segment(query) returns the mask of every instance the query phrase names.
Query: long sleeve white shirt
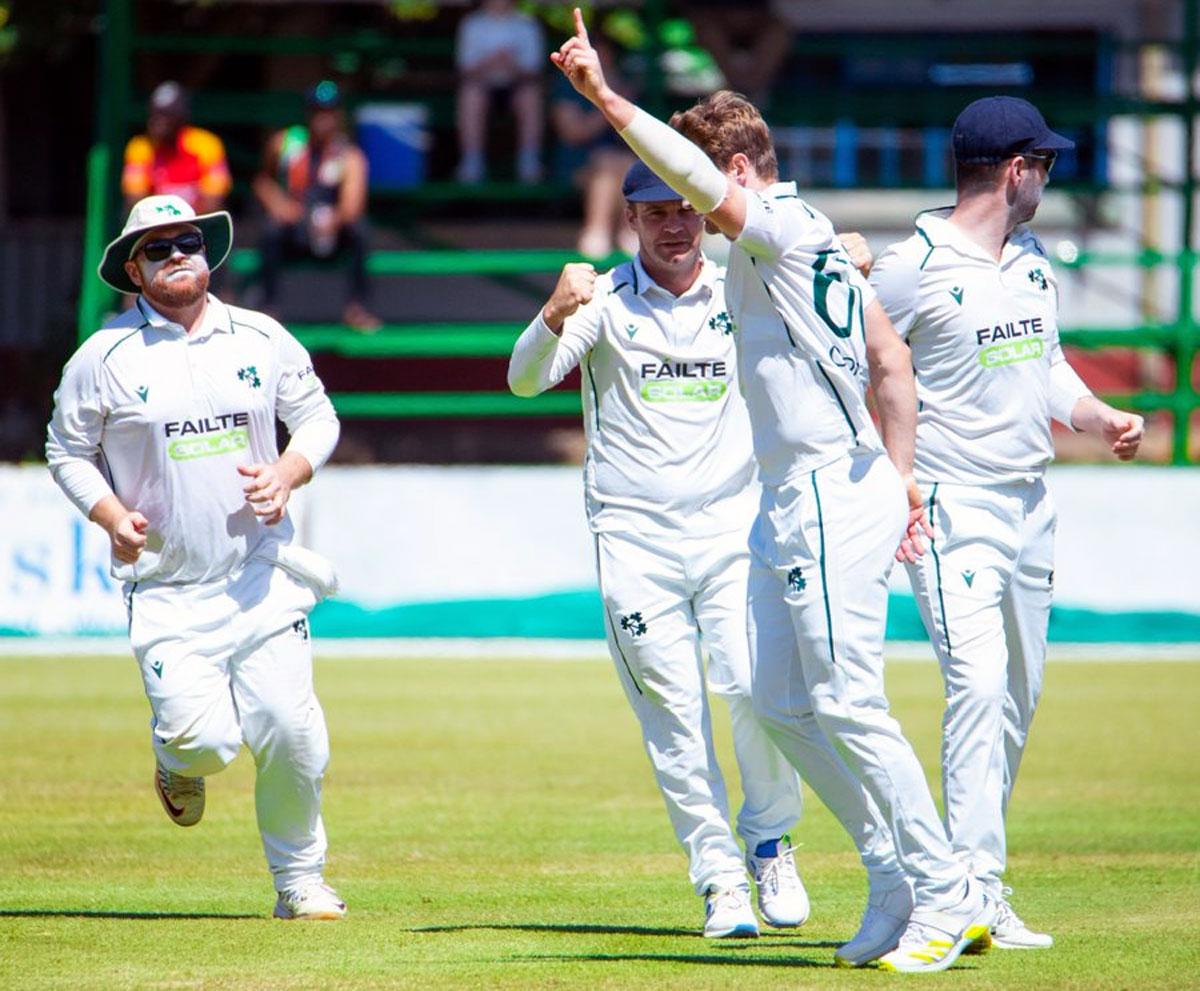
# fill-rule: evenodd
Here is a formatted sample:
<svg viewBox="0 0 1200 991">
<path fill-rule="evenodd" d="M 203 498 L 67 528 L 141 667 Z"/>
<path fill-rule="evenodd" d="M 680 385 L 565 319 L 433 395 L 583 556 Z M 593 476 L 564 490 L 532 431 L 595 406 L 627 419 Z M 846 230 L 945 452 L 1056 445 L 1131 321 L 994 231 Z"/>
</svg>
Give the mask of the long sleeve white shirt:
<svg viewBox="0 0 1200 991">
<path fill-rule="evenodd" d="M 947 220 L 948 209 L 921 214 L 915 235 L 886 249 L 873 266 L 870 279 L 887 314 L 911 348 L 919 401 L 915 475 L 923 483 L 997 484 L 1040 475 L 1053 456 L 1051 418 L 1069 425 L 1074 402 L 1091 393 L 1066 362 L 1058 340 L 1058 286 L 1042 245 L 1030 231 L 1020 226 L 1005 243 L 999 262 Z"/>
<path fill-rule="evenodd" d="M 551 332 L 539 314 L 516 342 L 509 370 L 509 384 L 516 395 L 533 396 L 559 383 L 577 364 L 581 366 L 585 432 L 588 447 L 585 465 L 585 487 L 589 524 L 594 532 L 629 530 L 665 537 L 726 533 L 748 528 L 757 506 L 758 494 L 746 407 L 736 385 L 735 339 L 723 292 L 724 271 L 707 260 L 694 286 L 678 297 L 654 283 L 637 258 L 597 278 L 593 299 L 565 321 L 560 336 Z"/>
<path fill-rule="evenodd" d="M 278 323 L 263 314 L 226 305 L 210 295 L 202 324 L 190 335 L 153 309 L 144 299 L 85 341 L 65 367 L 48 433 L 46 457 L 55 479 L 85 516 L 108 494 L 115 494 L 127 508 L 141 512 L 149 521 L 146 549 L 132 565 L 112 560 L 112 575 L 121 581 L 204 582 L 228 575 L 269 542 L 290 543 L 294 531 L 288 516 L 271 528 L 260 522 L 247 502 L 237 466 L 277 461 L 276 415 L 294 436 L 289 448 L 303 455 L 316 470 L 328 456 L 339 434 L 336 415 L 304 347 Z"/>
</svg>

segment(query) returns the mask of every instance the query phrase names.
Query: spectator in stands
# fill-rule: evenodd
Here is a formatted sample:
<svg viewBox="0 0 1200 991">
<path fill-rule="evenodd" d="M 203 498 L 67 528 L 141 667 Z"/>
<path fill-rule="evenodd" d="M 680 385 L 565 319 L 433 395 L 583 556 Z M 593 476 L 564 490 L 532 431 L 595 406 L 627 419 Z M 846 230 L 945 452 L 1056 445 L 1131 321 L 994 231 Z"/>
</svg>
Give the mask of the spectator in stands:
<svg viewBox="0 0 1200 991">
<path fill-rule="evenodd" d="M 200 214 L 219 211 L 230 191 L 231 181 L 223 144 L 215 134 L 189 124 L 190 107 L 187 92 L 175 81 L 165 81 L 153 90 L 149 103 L 146 132 L 131 139 L 125 149 L 122 177 L 122 191 L 128 207 L 147 195 L 168 194 L 180 196 Z"/>
<path fill-rule="evenodd" d="M 516 176 L 521 183 L 535 184 L 543 177 L 540 156 L 543 125 L 543 97 L 541 75 L 547 56 L 542 30 L 536 19 L 515 10 L 513 0 L 483 0 L 478 9 L 460 23 L 456 43 L 456 62 L 460 78 L 457 106 L 457 122 L 461 156 L 456 175 L 459 182 L 476 184 L 486 179 L 485 147 L 488 109 L 493 97 L 509 93 L 517 125 Z"/>
<path fill-rule="evenodd" d="M 790 48 L 792 30 L 773 12 L 771 0 L 744 0 L 736 5 L 722 0 L 688 0 L 687 4 L 679 6 L 692 23 L 698 44 L 710 53 L 725 77 L 727 86 L 745 95 L 760 108 L 768 104 L 771 86 Z"/>
<path fill-rule="evenodd" d="M 575 91 L 565 77 L 558 75 L 553 85 L 550 115 L 559 143 L 555 153 L 556 171 L 561 178 L 572 180 L 582 188 L 584 196 L 584 218 L 577 245 L 579 253 L 586 257 L 598 259 L 609 256 L 615 244 L 632 256 L 638 249 L 637 238 L 625 220 L 625 200 L 622 190 L 623 178 L 636 159 L 601 113 Z M 610 85 L 629 98 L 637 98 L 633 88 L 619 73 L 616 47 L 612 41 L 596 31 L 591 37 L 604 65 L 612 67 L 608 75 Z"/>
<path fill-rule="evenodd" d="M 265 310 L 272 311 L 277 307 L 280 271 L 288 258 L 330 259 L 341 256 L 349 260 L 349 298 L 341 319 L 356 331 L 376 331 L 382 322 L 365 307 L 369 287 L 366 270 L 367 238 L 365 215 L 367 195 L 367 165 L 365 156 L 348 136 L 338 85 L 325 79 L 307 93 L 308 125 L 297 125 L 273 134 L 267 144 L 261 169 L 254 179 L 253 190 L 268 216 L 260 247 Z"/>
</svg>

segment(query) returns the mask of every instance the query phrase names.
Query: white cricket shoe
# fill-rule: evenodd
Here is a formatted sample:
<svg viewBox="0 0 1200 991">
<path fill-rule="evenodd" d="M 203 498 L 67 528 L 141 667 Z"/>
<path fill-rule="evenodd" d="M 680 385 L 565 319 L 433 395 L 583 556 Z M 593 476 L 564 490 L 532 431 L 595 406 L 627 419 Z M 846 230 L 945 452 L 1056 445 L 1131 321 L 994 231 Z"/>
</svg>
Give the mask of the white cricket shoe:
<svg viewBox="0 0 1200 991">
<path fill-rule="evenodd" d="M 154 778 L 154 787 L 159 800 L 170 819 L 178 825 L 185 827 L 195 825 L 202 817 L 205 806 L 205 781 L 203 777 L 187 777 L 171 772 L 157 762 Z"/>
<path fill-rule="evenodd" d="M 1012 887 L 1004 887 L 1002 891 L 1002 895 L 996 904 L 996 917 L 991 926 L 990 930 L 992 945 L 998 949 L 1043 949 L 1053 946 L 1053 937 L 1049 934 L 1034 932 L 1015 912 L 1007 899 L 1012 895 Z"/>
<path fill-rule="evenodd" d="M 736 887 L 727 889 L 710 888 L 705 897 L 705 909 L 706 915 L 703 935 L 708 938 L 753 938 L 759 935 L 757 920 L 750 903 L 748 888 Z"/>
<path fill-rule="evenodd" d="M 996 914 L 996 903 L 985 897 L 977 882 L 969 881 L 967 893 L 961 904 L 948 912 L 924 912 L 910 919 L 895 949 L 879 958 L 880 969 L 908 973 L 928 973 L 942 971 L 950 967 L 968 946 L 977 941 L 984 943 Z"/>
<path fill-rule="evenodd" d="M 306 920 L 335 920 L 344 917 L 347 911 L 346 905 L 329 885 L 319 880 L 311 880 L 279 892 L 273 914 L 275 918 L 287 920 L 295 919 Z"/>
<path fill-rule="evenodd" d="M 861 967 L 896 949 L 913 910 L 913 895 L 911 886 L 907 879 L 901 879 L 887 888 L 872 878 L 867 902 L 858 931 L 850 940 L 835 951 L 835 965 L 842 967 Z"/>
<path fill-rule="evenodd" d="M 778 839 L 758 844 L 754 852 L 747 855 L 746 863 L 757 889 L 757 901 L 760 914 L 768 925 L 778 928 L 794 928 L 803 925 L 810 915 L 809 897 L 798 874 L 789 837 L 785 836 Z"/>
</svg>

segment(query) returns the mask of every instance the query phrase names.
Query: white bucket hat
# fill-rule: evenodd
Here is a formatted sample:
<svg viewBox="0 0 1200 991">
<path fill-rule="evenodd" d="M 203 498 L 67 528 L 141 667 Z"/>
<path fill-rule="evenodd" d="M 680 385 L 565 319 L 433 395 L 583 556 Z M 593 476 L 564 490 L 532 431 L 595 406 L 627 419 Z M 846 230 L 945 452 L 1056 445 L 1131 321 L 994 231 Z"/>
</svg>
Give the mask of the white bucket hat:
<svg viewBox="0 0 1200 991">
<path fill-rule="evenodd" d="M 187 224 L 197 227 L 204 237 L 206 255 L 210 270 L 215 270 L 226 260 L 232 245 L 233 234 L 231 216 L 226 210 L 197 216 L 191 205 L 177 195 L 153 195 L 142 199 L 134 204 L 120 236 L 108 245 L 97 271 L 100 278 L 108 285 L 120 292 L 135 294 L 141 291 L 130 279 L 124 268 L 137 241 L 146 233 L 156 228 Z"/>
</svg>

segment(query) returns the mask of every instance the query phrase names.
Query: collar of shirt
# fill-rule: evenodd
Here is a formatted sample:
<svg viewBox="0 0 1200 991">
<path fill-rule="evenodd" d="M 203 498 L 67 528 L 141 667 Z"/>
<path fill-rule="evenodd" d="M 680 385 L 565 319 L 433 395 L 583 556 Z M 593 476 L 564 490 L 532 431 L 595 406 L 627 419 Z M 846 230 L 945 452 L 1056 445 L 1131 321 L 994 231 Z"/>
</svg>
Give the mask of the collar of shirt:
<svg viewBox="0 0 1200 991">
<path fill-rule="evenodd" d="M 947 206 L 924 211 L 917 216 L 915 225 L 932 247 L 946 247 L 994 266 L 997 262 L 987 251 L 948 219 L 954 208 Z M 1006 265 L 1024 252 L 1023 235 L 1028 231 L 1024 225 L 1018 225 L 1005 241 L 1000 261 L 1001 266 Z"/>
<path fill-rule="evenodd" d="M 769 199 L 799 198 L 796 181 L 787 181 L 785 182 L 776 182 L 761 191 L 761 195 Z"/>
<path fill-rule="evenodd" d="M 136 304 L 146 321 L 153 327 L 183 336 L 193 341 L 202 340 L 217 332 L 232 333 L 232 322 L 226 306 L 216 297 L 210 293 L 207 297 L 207 305 L 199 326 L 192 334 L 188 334 L 180 324 L 170 320 L 158 311 L 142 295 L 137 298 Z"/>
<path fill-rule="evenodd" d="M 705 256 L 701 254 L 702 264 L 701 269 L 694 283 L 683 293 L 678 298 L 660 285 L 646 272 L 639 253 L 634 256 L 632 264 L 635 278 L 635 291 L 638 296 L 645 297 L 648 292 L 652 291 L 667 297 L 672 301 L 685 302 L 704 292 L 707 298 L 711 298 L 717 273 L 717 266 Z"/>
</svg>

